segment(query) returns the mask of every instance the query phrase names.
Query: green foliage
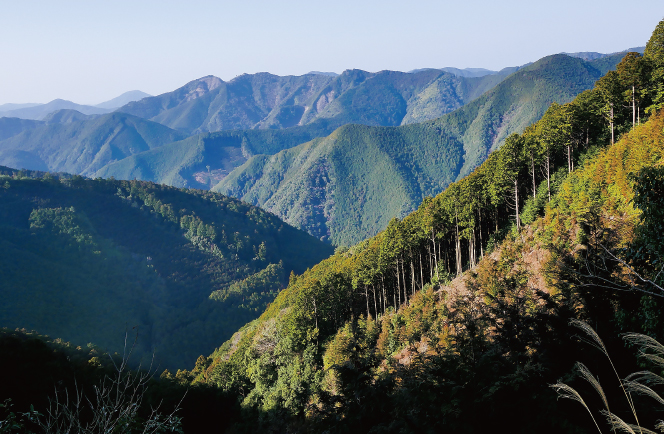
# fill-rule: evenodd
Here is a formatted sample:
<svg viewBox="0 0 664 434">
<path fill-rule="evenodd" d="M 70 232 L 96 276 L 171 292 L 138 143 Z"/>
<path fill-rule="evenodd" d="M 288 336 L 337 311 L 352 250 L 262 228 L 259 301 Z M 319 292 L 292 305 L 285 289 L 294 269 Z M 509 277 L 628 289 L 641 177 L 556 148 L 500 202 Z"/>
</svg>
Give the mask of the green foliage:
<svg viewBox="0 0 664 434">
<path fill-rule="evenodd" d="M 375 234 L 386 227 L 392 217 L 402 218 L 414 210 L 424 197 L 436 195 L 454 181 L 462 178 L 483 162 L 489 152 L 499 147 L 511 133 L 520 133 L 529 124 L 539 119 L 552 101 L 568 102 L 580 92 L 591 87 L 601 73 L 586 62 L 561 55 L 548 57 L 516 72 L 484 95 L 456 111 L 433 121 L 394 128 L 386 128 L 349 125 L 339 129 L 329 136 L 282 151 L 272 156 L 260 155 L 252 158 L 221 181 L 213 190 L 237 197 L 272 211 L 285 220 L 317 237 L 335 244 L 353 244 Z M 559 117 L 550 116 L 551 121 L 547 131 L 553 131 Z M 569 127 L 556 135 L 568 134 Z"/>
<path fill-rule="evenodd" d="M 635 239 L 631 244 L 627 255 L 640 269 L 645 271 L 650 279 L 659 286 L 664 286 L 664 277 L 661 272 L 664 267 L 664 241 L 661 236 L 664 231 L 664 170 L 661 165 L 657 167 L 645 167 L 632 176 L 635 187 L 634 205 L 641 211 L 641 223 L 636 227 Z"/>
<path fill-rule="evenodd" d="M 622 284 L 629 280 L 629 270 L 601 251 L 617 253 L 631 242 L 639 216 L 630 173 L 661 164 L 664 114 L 656 114 L 607 149 L 611 130 L 601 110 L 607 106 L 599 90 L 590 90 L 568 104 L 551 106 L 542 121 L 513 137 L 467 177 L 453 183 L 437 197 L 426 198 L 417 211 L 386 224 L 386 230 L 348 249 L 343 249 L 299 276 L 291 276 L 289 283 L 258 320 L 243 329 L 214 354 L 209 370 L 222 388 L 241 383 L 249 416 L 285 431 L 299 426 L 304 431 L 423 431 L 484 432 L 495 429 L 495 420 L 506 417 L 521 421 L 514 432 L 584 432 L 585 424 L 560 412 L 552 394 L 545 393 L 546 385 L 567 374 L 571 365 L 568 318 L 585 316 L 607 329 L 616 330 L 635 324 L 654 333 L 661 322 L 661 301 Z M 291 150 L 277 155 L 284 161 L 301 163 L 331 138 L 301 146 L 308 152 Z M 631 121 L 616 111 L 612 120 L 616 132 L 628 131 Z M 517 208 L 530 225 L 522 229 L 511 225 Z M 463 275 L 441 288 L 440 278 L 467 271 Z M 292 384 L 301 395 L 289 400 L 285 384 Z M 366 127 L 346 127 L 336 133 L 352 135 Z M 285 368 L 285 359 L 306 375 Z M 268 166 L 254 166 L 253 177 Z M 385 129 L 384 134 L 395 134 L 396 129 Z M 477 418 L 478 407 L 485 417 Z M 624 84 L 619 74 L 615 83 Z"/>
<path fill-rule="evenodd" d="M 171 368 L 193 363 L 201 353 L 211 352 L 220 339 L 228 339 L 239 326 L 256 317 L 274 297 L 284 283 L 286 273 L 302 271 L 332 252 L 332 248 L 285 224 L 272 215 L 239 201 L 208 192 L 178 189 L 142 182 L 47 178 L 35 178 L 2 177 L 0 193 L 0 290 L 4 301 L 0 309 L 0 317 L 6 326 L 34 328 L 82 344 L 92 342 L 110 349 L 117 349 L 121 335 L 128 326 L 140 329 L 138 352 L 145 354 L 157 347 L 157 360 L 165 367 Z M 210 295 L 214 292 L 231 295 L 222 301 L 211 300 Z"/>
<path fill-rule="evenodd" d="M 210 299 L 231 304 L 241 309 L 245 309 L 257 312 L 262 312 L 284 286 L 285 275 L 282 263 L 277 264 L 270 264 L 264 269 L 252 275 L 241 281 L 231 284 L 227 289 L 214 291 L 210 295 Z"/>
</svg>

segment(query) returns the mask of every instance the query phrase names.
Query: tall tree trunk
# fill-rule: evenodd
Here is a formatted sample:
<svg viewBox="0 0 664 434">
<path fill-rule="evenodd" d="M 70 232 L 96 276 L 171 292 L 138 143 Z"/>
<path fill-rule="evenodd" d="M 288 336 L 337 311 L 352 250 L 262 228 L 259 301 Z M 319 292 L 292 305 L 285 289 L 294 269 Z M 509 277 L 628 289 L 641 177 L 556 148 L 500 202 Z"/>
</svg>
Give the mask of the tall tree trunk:
<svg viewBox="0 0 664 434">
<path fill-rule="evenodd" d="M 420 283 L 420 287 L 422 288 L 424 287 L 423 278 L 423 270 L 421 249 L 418 253 L 419 258 L 420 272 L 420 276 L 421 278 Z"/>
<path fill-rule="evenodd" d="M 429 268 L 430 280 L 433 279 L 433 274 L 434 270 L 433 261 L 434 261 L 433 256 L 430 249 L 427 246 L 427 250 L 429 262 Z"/>
<path fill-rule="evenodd" d="M 572 161 L 571 148 L 571 144 L 569 144 L 567 145 L 568 163 L 568 173 L 571 173 L 572 169 Z"/>
<path fill-rule="evenodd" d="M 402 258 L 401 261 L 401 268 L 403 285 L 404 297 L 404 305 L 407 305 L 408 300 L 407 289 L 407 284 L 405 272 L 405 262 Z"/>
<path fill-rule="evenodd" d="M 468 245 L 469 257 L 470 269 L 475 268 L 476 264 L 475 255 L 475 229 L 473 228 L 470 236 Z"/>
<path fill-rule="evenodd" d="M 416 285 L 415 280 L 415 272 L 413 260 L 412 256 L 411 254 L 411 259 L 410 263 L 411 267 L 411 291 L 413 296 L 415 293 L 415 289 Z"/>
<path fill-rule="evenodd" d="M 376 320 L 378 317 L 377 303 L 376 296 L 376 289 L 374 284 L 372 282 L 372 287 L 374 306 L 374 311 L 375 315 L 374 316 Z"/>
<path fill-rule="evenodd" d="M 614 133 L 614 110 L 613 105 L 611 102 L 610 114 L 610 118 L 611 138 L 611 145 L 613 145 L 615 140 Z"/>
<path fill-rule="evenodd" d="M 531 153 L 530 157 L 531 163 L 532 185 L 533 193 L 533 199 L 535 202 L 536 198 L 536 184 L 535 173 L 534 156 L 532 152 Z"/>
<path fill-rule="evenodd" d="M 550 176 L 550 153 L 547 149 L 547 152 L 545 160 L 546 173 L 547 181 L 548 200 L 550 203 L 551 199 Z"/>
<path fill-rule="evenodd" d="M 400 277 L 399 266 L 399 262 L 398 258 L 395 258 L 396 262 L 397 288 L 399 307 L 401 306 L 401 292 Z"/>
<path fill-rule="evenodd" d="M 635 95 L 635 87 L 633 84 L 632 89 L 632 98 L 633 116 L 633 128 L 635 127 L 636 123 L 636 114 Z"/>
<path fill-rule="evenodd" d="M 383 313 L 387 312 L 386 311 L 386 292 L 385 288 L 384 279 L 382 273 L 381 274 L 381 282 L 383 297 Z"/>
<path fill-rule="evenodd" d="M 481 258 L 483 258 L 484 257 L 483 248 L 482 227 L 481 210 L 482 209 L 478 209 L 478 214 L 479 230 L 480 250 Z"/>
<path fill-rule="evenodd" d="M 432 240 L 434 252 L 435 272 L 432 271 L 432 279 L 434 272 L 437 276 L 438 272 L 438 264 L 437 253 L 435 237 L 435 233 L 433 227 L 432 229 Z"/>
<path fill-rule="evenodd" d="M 461 274 L 462 272 L 461 254 L 460 241 L 458 225 L 458 218 L 459 217 L 455 216 L 455 234 L 456 266 L 456 272 L 457 276 Z"/>
<path fill-rule="evenodd" d="M 518 186 L 518 182 L 515 178 L 514 183 L 514 193 L 515 203 L 516 219 L 517 229 L 519 230 L 521 229 L 521 225 L 519 211 L 519 207 Z"/>
</svg>

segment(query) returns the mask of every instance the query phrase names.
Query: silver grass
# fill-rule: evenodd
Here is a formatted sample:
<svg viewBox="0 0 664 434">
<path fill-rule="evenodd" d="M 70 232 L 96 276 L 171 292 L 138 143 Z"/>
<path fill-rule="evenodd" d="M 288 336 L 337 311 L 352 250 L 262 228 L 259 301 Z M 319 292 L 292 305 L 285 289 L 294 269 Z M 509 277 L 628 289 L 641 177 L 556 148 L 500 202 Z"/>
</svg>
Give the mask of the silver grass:
<svg viewBox="0 0 664 434">
<path fill-rule="evenodd" d="M 617 431 L 632 434 L 657 434 L 656 432 L 642 427 L 638 425 L 628 423 L 622 420 L 621 418 L 614 414 L 609 413 L 605 411 L 600 411 L 607 419 L 607 420 L 611 426 L 613 431 Z"/>
<path fill-rule="evenodd" d="M 593 346 L 598 349 L 602 352 L 608 357 L 609 357 L 608 351 L 603 342 L 596 332 L 590 325 L 585 322 L 580 320 L 572 319 L 569 323 L 583 331 L 587 335 L 589 339 L 585 338 L 580 338 L 585 342 Z"/>
<path fill-rule="evenodd" d="M 664 405 L 664 400 L 662 397 L 649 387 L 643 384 L 636 381 L 625 381 L 624 384 L 627 391 L 635 393 L 642 395 L 648 396 L 656 400 L 659 404 Z"/>
<path fill-rule="evenodd" d="M 607 412 L 611 413 L 610 412 L 608 401 L 606 396 L 601 385 L 597 379 L 592 374 L 588 368 L 581 362 L 576 362 L 576 368 L 582 378 L 589 382 L 599 395 L 605 407 Z"/>
<path fill-rule="evenodd" d="M 551 384 L 550 387 L 557 391 L 558 398 L 570 399 L 578 402 L 587 410 L 600 433 L 601 434 L 602 432 L 597 423 L 591 411 L 579 393 L 574 389 L 566 384 L 562 383 Z"/>
<path fill-rule="evenodd" d="M 633 373 L 626 377 L 624 381 L 633 381 L 648 385 L 655 386 L 664 385 L 664 378 L 650 371 L 640 371 Z"/>
<path fill-rule="evenodd" d="M 664 346 L 653 338 L 649 336 L 637 333 L 627 333 L 623 335 L 623 339 L 632 344 L 640 346 L 639 356 L 646 356 L 650 355 L 655 356 L 655 360 L 658 359 L 664 363 Z M 653 352 L 655 354 L 651 354 L 649 351 Z"/>
<path fill-rule="evenodd" d="M 625 386 L 616 369 L 606 347 L 601 339 L 594 329 L 590 325 L 581 320 L 571 319 L 570 324 L 585 332 L 589 339 L 582 339 L 582 340 L 600 350 L 607 358 L 628 402 L 631 411 L 638 427 L 639 424 L 639 420 L 633 400 L 629 392 L 625 388 Z M 624 336 L 625 339 L 640 339 L 641 335 L 632 333 Z M 655 346 L 654 343 L 646 340 L 649 345 Z M 658 345 L 664 349 L 657 341 L 652 340 Z M 607 413 L 610 414 L 607 407 Z M 651 339 L 653 338 L 645 337 Z"/>
</svg>

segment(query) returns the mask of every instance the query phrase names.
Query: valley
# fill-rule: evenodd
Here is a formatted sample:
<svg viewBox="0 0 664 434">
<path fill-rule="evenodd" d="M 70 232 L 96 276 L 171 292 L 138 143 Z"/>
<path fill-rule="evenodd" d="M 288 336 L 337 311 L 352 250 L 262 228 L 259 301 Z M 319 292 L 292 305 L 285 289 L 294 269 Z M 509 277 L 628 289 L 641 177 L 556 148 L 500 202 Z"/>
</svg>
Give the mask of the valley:
<svg viewBox="0 0 664 434">
<path fill-rule="evenodd" d="M 0 106 L 0 368 L 0 432 L 59 432 L 55 427 L 111 422 L 114 432 L 246 432 L 339 433 L 494 432 L 509 419 L 512 433 L 585 433 L 621 427 L 628 432 L 654 432 L 661 417 L 660 376 L 663 355 L 664 245 L 660 240 L 664 208 L 664 21 L 659 22 L 646 46 L 614 54 L 587 52 L 550 55 L 522 66 L 493 71 L 480 68 L 366 72 L 358 69 L 291 76 L 246 73 L 228 81 L 209 75 L 156 97 L 135 90 L 93 107 L 58 101 L 40 105 L 12 103 Z M 102 399 L 119 403 L 112 412 Z"/>
</svg>

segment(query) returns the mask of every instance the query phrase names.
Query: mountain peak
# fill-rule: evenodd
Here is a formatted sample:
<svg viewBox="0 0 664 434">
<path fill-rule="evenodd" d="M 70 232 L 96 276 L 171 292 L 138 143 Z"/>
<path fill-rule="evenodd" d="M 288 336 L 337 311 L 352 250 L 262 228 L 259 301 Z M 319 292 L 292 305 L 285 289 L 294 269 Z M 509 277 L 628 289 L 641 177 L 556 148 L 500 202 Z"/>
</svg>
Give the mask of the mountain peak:
<svg viewBox="0 0 664 434">
<path fill-rule="evenodd" d="M 209 75 L 195 80 L 190 83 L 190 89 L 186 96 L 185 95 L 184 101 L 189 101 L 200 97 L 209 92 L 210 92 L 219 87 L 224 83 L 221 79 L 213 75 Z"/>
</svg>

